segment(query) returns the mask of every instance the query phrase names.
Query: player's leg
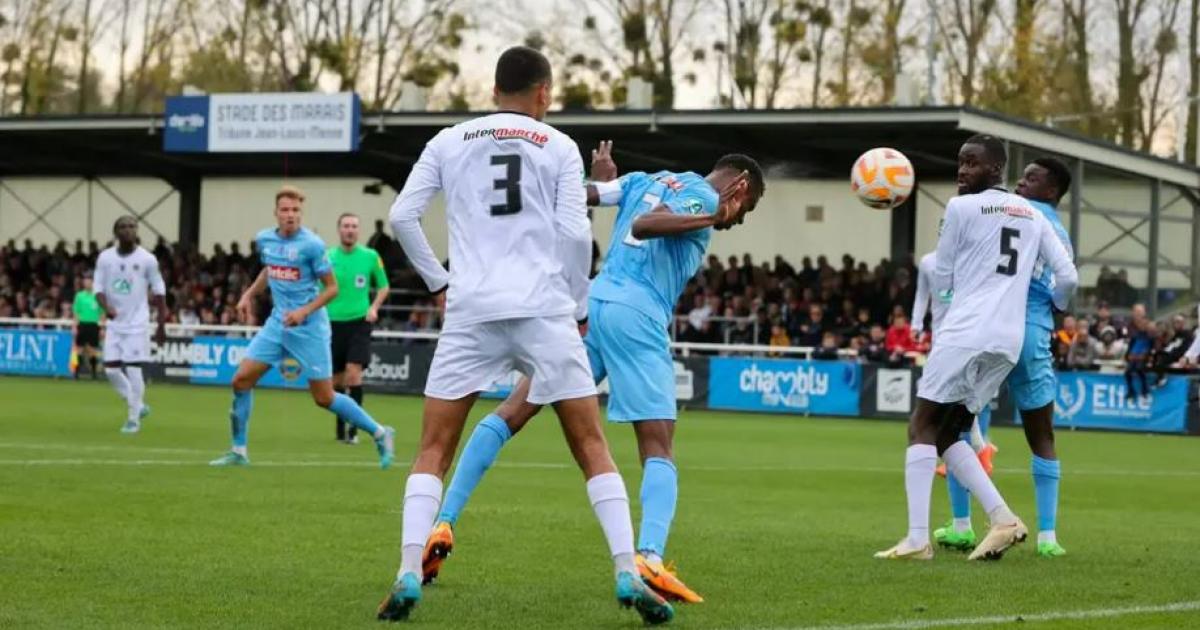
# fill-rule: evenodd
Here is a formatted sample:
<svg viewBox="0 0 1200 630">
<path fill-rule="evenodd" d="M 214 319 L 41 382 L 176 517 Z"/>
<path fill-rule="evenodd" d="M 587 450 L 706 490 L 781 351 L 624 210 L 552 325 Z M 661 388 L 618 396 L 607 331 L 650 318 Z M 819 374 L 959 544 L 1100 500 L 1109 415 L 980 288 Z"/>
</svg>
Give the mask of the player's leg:
<svg viewBox="0 0 1200 630">
<path fill-rule="evenodd" d="M 348 393 L 345 387 L 345 375 L 348 333 L 345 322 L 331 322 L 331 356 L 333 375 L 333 385 L 336 392 L 344 394 Z M 335 420 L 335 436 L 338 441 L 345 442 L 347 437 L 347 422 L 339 415 Z"/>
<path fill-rule="evenodd" d="M 232 380 L 232 402 L 229 415 L 231 431 L 231 449 L 220 457 L 209 463 L 214 466 L 248 465 L 248 428 L 253 402 L 253 389 L 264 374 L 273 366 L 284 358 L 283 343 L 283 326 L 279 320 L 272 316 L 253 337 Z"/>
<path fill-rule="evenodd" d="M 951 511 L 951 520 L 946 526 L 934 530 L 933 535 L 934 540 L 939 546 L 966 551 L 971 550 L 978 541 L 972 526 L 970 504 L 970 493 L 958 480 L 954 475 L 947 472 L 945 476 Z M 960 434 L 960 440 L 969 440 L 969 434 Z"/>
<path fill-rule="evenodd" d="M 945 421 L 949 406 L 923 397 L 932 395 L 923 391 L 931 388 L 926 383 L 933 380 L 937 364 L 932 357 L 921 380 L 916 404 L 908 425 L 908 445 L 905 455 L 905 485 L 908 519 L 908 534 L 893 547 L 875 554 L 875 558 L 926 560 L 932 559 L 933 555 L 929 532 L 929 518 L 932 487 L 938 455 L 937 443 L 939 428 Z"/>
<path fill-rule="evenodd" d="M 1031 451 L 1031 467 L 1038 513 L 1038 538 L 1037 553 L 1043 557 L 1057 557 L 1067 553 L 1057 542 L 1056 531 L 1058 498 L 1061 469 L 1056 453 L 1053 426 L 1055 392 L 1057 383 L 1050 346 L 1050 332 L 1029 325 L 1026 330 L 1021 356 L 1009 382 L 1015 404 L 1021 414 L 1024 432 Z"/>
<path fill-rule="evenodd" d="M 120 335 L 112 330 L 107 330 L 104 339 L 104 364 L 105 374 L 110 384 L 124 403 L 128 406 L 130 384 L 123 370 L 123 363 L 121 359 L 121 352 Z"/>
<path fill-rule="evenodd" d="M 363 407 L 363 367 L 370 364 L 371 325 L 365 321 L 351 323 L 352 328 L 345 356 L 345 372 L 344 391 L 359 407 Z M 356 444 L 358 427 L 351 425 L 348 429 L 346 436 L 348 442 Z"/>
<path fill-rule="evenodd" d="M 357 427 L 371 435 L 375 441 L 382 469 L 387 469 L 394 459 L 394 429 L 377 423 L 366 411 L 347 395 L 333 391 L 330 331 L 324 323 L 316 322 L 286 330 L 284 334 L 286 352 L 297 360 L 308 380 L 310 392 L 316 404 L 343 419 L 350 425 Z"/>
<path fill-rule="evenodd" d="M 514 325 L 514 336 L 521 342 L 519 362 L 533 372 L 528 401 L 533 404 L 553 404 L 572 454 L 584 475 L 588 497 L 608 543 L 617 579 L 616 594 L 620 605 L 634 608 L 648 623 L 663 623 L 674 616 L 673 608 L 639 578 L 635 562 L 633 531 L 628 497 L 623 480 L 612 459 L 602 428 L 588 351 L 569 317 L 521 320 Z M 593 327 L 604 319 L 604 312 L 593 304 L 590 313 Z"/>
<path fill-rule="evenodd" d="M 143 366 L 149 359 L 149 337 L 147 333 L 143 332 L 129 335 L 123 335 L 120 344 L 125 374 L 129 384 L 129 395 L 127 409 L 128 413 L 126 426 L 132 428 L 131 432 L 137 432 L 140 428 L 140 421 L 148 415 L 151 409 L 144 403 L 145 391 L 145 383 L 143 371 Z"/>
<path fill-rule="evenodd" d="M 344 383 L 345 371 L 337 371 L 336 362 L 336 347 L 334 351 L 335 363 L 334 371 L 332 379 L 334 392 L 346 394 Z M 335 418 L 335 439 L 340 442 L 346 442 L 346 423 L 340 416 Z"/>
</svg>

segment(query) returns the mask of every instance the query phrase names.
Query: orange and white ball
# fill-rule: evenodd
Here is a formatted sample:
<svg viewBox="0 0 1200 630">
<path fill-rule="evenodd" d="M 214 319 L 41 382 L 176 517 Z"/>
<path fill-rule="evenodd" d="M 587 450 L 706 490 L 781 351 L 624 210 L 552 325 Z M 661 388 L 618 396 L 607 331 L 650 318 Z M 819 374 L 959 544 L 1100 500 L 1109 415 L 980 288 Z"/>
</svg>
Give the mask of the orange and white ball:
<svg viewBox="0 0 1200 630">
<path fill-rule="evenodd" d="M 854 163 L 851 173 L 851 189 L 863 204 L 874 209 L 885 210 L 893 208 L 903 203 L 912 194 L 915 172 L 910 161 L 899 151 L 889 148 L 876 148 L 863 153 Z"/>
</svg>

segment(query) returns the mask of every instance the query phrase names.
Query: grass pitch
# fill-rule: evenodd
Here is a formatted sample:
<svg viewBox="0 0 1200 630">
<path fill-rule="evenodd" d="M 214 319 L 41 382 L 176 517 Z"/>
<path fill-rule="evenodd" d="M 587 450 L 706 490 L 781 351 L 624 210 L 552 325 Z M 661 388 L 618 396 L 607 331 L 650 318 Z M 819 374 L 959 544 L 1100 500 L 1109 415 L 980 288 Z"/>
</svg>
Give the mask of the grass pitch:
<svg viewBox="0 0 1200 630">
<path fill-rule="evenodd" d="M 123 407 L 104 383 L 0 378 L 0 628 L 114 627 L 380 628 L 373 615 L 397 568 L 403 478 L 418 435 L 420 399 L 367 395 L 368 410 L 398 430 L 398 467 L 381 473 L 369 440 L 353 448 L 333 442 L 333 420 L 302 393 L 263 391 L 256 393 L 248 469 L 210 469 L 205 463 L 227 448 L 229 395 L 223 389 L 151 385 L 147 397 L 154 410 L 139 436 L 120 435 Z M 901 423 L 687 411 L 681 416 L 677 449 L 682 492 L 667 556 L 678 561 L 681 576 L 708 601 L 678 608 L 675 626 L 694 628 L 851 628 L 998 627 L 1025 616 L 1025 626 L 1083 628 L 1200 628 L 1200 438 L 1088 433 L 1060 433 L 1059 450 L 1065 464 L 1058 536 L 1070 555 L 1053 561 L 1035 557 L 1031 540 L 996 563 L 969 563 L 958 553 L 940 551 L 930 564 L 887 563 L 870 557 L 902 536 L 906 528 L 902 473 L 905 429 Z M 607 549 L 553 416 L 545 414 L 508 445 L 459 522 L 457 548 L 409 622 L 422 628 L 634 628 L 638 617 L 615 606 Z M 996 479 L 1014 509 L 1033 527 L 1036 522 L 1027 450 L 1019 430 L 1000 428 L 992 436 L 999 446 Z M 607 432 L 635 503 L 640 479 L 631 430 L 609 425 Z M 934 493 L 934 523 L 949 517 L 943 482 Z M 490 405 L 478 406 L 472 425 Z"/>
</svg>

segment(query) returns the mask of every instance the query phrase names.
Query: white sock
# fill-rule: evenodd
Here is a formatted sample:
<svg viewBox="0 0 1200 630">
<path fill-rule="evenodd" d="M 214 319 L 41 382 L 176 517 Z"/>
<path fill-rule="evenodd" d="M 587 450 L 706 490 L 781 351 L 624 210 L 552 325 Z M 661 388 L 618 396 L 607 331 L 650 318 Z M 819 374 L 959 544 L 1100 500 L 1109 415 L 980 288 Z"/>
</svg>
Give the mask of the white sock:
<svg viewBox="0 0 1200 630">
<path fill-rule="evenodd" d="M 659 554 L 652 552 L 647 552 L 642 555 L 646 561 L 650 563 L 662 563 L 663 559 Z"/>
<path fill-rule="evenodd" d="M 971 518 L 953 518 L 953 526 L 956 533 L 963 533 L 971 530 L 972 528 Z"/>
<path fill-rule="evenodd" d="M 130 384 L 121 368 L 105 367 L 105 373 L 111 385 L 121 398 L 128 403 Z"/>
<path fill-rule="evenodd" d="M 616 572 L 629 572 L 637 575 L 634 559 L 634 537 L 627 492 L 620 474 L 614 472 L 597 475 L 586 481 L 588 496 L 609 545 Z"/>
<path fill-rule="evenodd" d="M 977 452 L 981 451 L 986 447 L 987 443 L 982 434 L 977 415 L 973 421 L 970 431 L 970 446 Z"/>
<path fill-rule="evenodd" d="M 908 447 L 906 452 L 905 475 L 905 485 L 908 504 L 908 519 L 909 523 L 908 538 L 913 546 L 920 548 L 929 544 L 929 526 L 931 494 L 937 463 L 936 446 L 924 444 L 916 444 Z"/>
<path fill-rule="evenodd" d="M 231 446 L 231 452 L 242 456 L 247 458 L 248 452 L 246 446 Z"/>
<path fill-rule="evenodd" d="M 129 396 L 127 400 L 128 410 L 128 420 L 135 422 L 139 421 L 142 407 L 145 389 L 142 367 L 126 366 L 125 371 L 129 386 Z"/>
<path fill-rule="evenodd" d="M 1039 531 L 1038 536 L 1038 544 L 1047 543 L 1056 543 L 1056 534 L 1054 530 L 1048 530 L 1046 531 Z"/>
<path fill-rule="evenodd" d="M 397 577 L 410 572 L 423 578 L 422 559 L 424 548 L 439 511 L 443 487 L 442 481 L 436 475 L 416 473 L 409 476 L 406 483 L 402 520 L 403 524 L 401 564 Z"/>
<path fill-rule="evenodd" d="M 992 524 L 1007 524 L 1015 521 L 1016 517 L 1007 506 L 998 490 L 982 467 L 974 450 L 963 441 L 958 441 L 945 451 L 943 456 L 949 472 L 979 501 L 987 513 Z"/>
</svg>

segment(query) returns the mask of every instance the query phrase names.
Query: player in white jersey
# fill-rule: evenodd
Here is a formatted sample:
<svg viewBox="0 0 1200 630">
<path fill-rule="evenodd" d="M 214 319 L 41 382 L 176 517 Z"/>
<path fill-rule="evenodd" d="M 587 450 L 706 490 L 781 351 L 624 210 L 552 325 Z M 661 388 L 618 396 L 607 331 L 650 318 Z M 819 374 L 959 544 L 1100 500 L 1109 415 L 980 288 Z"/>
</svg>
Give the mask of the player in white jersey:
<svg viewBox="0 0 1200 630">
<path fill-rule="evenodd" d="M 602 429 L 592 373 L 577 323 L 585 321 L 592 242 L 586 207 L 583 164 L 577 145 L 569 137 L 541 121 L 552 102 L 550 64 L 542 54 L 525 46 L 505 50 L 496 65 L 494 97 L 500 111 L 442 130 L 427 145 L 392 208 L 390 218 L 395 235 L 431 292 L 448 291 L 445 321 L 428 377 L 420 448 L 405 486 L 401 566 L 392 590 L 377 610 L 379 619 L 404 620 L 421 597 L 423 550 L 439 511 L 443 478 L 450 466 L 467 416 L 479 393 L 515 368 L 533 379 L 528 402 L 554 405 L 574 457 L 585 475 L 588 495 L 608 542 L 616 570 L 616 595 L 621 606 L 634 606 L 647 623 L 670 621 L 674 609 L 637 577 L 629 502 L 624 484 L 611 457 Z M 449 228 L 451 269 L 448 273 L 435 257 L 418 221 L 438 190 L 444 191 Z"/>
<path fill-rule="evenodd" d="M 127 405 L 127 420 L 120 431 L 127 434 L 138 433 L 142 419 L 149 414 L 149 407 L 144 404 L 145 384 L 141 366 L 150 359 L 149 301 L 153 301 L 157 314 L 157 339 L 160 344 L 165 340 L 165 324 L 167 317 L 165 287 L 155 256 L 138 245 L 137 219 L 126 215 L 115 222 L 113 232 L 118 245 L 103 250 L 97 258 L 93 281 L 97 301 L 107 316 L 103 352 L 105 372 L 110 383 Z"/>
<path fill-rule="evenodd" d="M 975 496 L 988 514 L 992 527 L 968 559 L 998 559 L 1009 547 L 1025 539 L 1029 530 L 1008 507 L 971 448 L 959 435 L 995 394 L 1018 360 L 1024 337 L 1026 303 L 1030 283 L 1039 255 L 1052 270 L 1055 280 L 1053 302 L 1059 309 L 1065 308 L 1079 279 L 1068 252 L 1045 217 L 1022 198 L 1001 188 L 1007 157 L 1003 142 L 991 136 L 973 136 L 959 149 L 958 196 L 948 202 L 936 254 L 936 268 L 931 289 L 935 295 L 950 295 L 951 303 L 936 331 L 937 337 L 918 387 L 918 401 L 908 428 L 905 474 L 909 527 L 908 535 L 893 547 L 875 554 L 879 559 L 932 559 L 929 526 L 929 503 L 938 455 L 943 456 L 949 471 Z"/>
</svg>

